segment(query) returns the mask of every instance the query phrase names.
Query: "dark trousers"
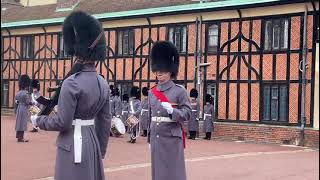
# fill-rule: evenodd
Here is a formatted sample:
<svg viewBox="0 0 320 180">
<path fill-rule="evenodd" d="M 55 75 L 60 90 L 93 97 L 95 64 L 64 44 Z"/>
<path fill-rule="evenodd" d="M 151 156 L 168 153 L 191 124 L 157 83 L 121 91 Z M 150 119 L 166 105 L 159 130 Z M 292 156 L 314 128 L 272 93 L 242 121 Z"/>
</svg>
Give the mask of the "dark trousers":
<svg viewBox="0 0 320 180">
<path fill-rule="evenodd" d="M 130 141 L 133 143 L 137 142 L 136 141 L 136 139 L 133 139 L 132 136 L 136 137 L 136 128 L 135 126 L 132 130 L 131 128 Z"/>
<path fill-rule="evenodd" d="M 195 131 L 189 131 L 190 137 L 188 138 L 193 139 L 197 138 L 196 137 L 197 132 Z"/>
<path fill-rule="evenodd" d="M 24 139 L 24 131 L 17 131 L 16 133 L 16 137 L 19 141 L 20 140 Z"/>
<path fill-rule="evenodd" d="M 147 130 L 143 130 L 143 136 L 146 137 L 148 132 Z"/>
<path fill-rule="evenodd" d="M 205 138 L 209 140 L 211 139 L 211 137 L 212 133 L 210 132 L 206 132 L 206 137 Z"/>
</svg>

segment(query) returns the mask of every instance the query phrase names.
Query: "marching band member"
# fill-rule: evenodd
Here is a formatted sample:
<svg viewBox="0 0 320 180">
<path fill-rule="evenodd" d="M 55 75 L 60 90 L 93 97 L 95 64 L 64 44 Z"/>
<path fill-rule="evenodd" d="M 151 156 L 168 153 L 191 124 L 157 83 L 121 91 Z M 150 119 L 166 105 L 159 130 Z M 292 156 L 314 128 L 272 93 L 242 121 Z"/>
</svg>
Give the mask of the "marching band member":
<svg viewBox="0 0 320 180">
<path fill-rule="evenodd" d="M 161 41 L 155 43 L 151 51 L 151 70 L 155 73 L 158 80 L 158 85 L 152 88 L 149 93 L 149 104 L 151 120 L 149 137 L 148 140 L 151 146 L 151 158 L 152 180 L 186 180 L 186 173 L 184 153 L 185 139 L 185 134 L 183 131 L 182 124 L 190 118 L 191 114 L 191 107 L 186 89 L 183 86 L 175 84 L 172 79 L 177 76 L 179 65 L 179 54 L 176 47 L 170 41 Z"/>
<path fill-rule="evenodd" d="M 149 89 L 148 87 L 144 87 L 143 89 L 142 87 L 142 93 L 144 97 L 143 101 L 141 103 L 141 111 L 139 121 L 140 119 L 140 126 L 143 133 L 141 136 L 146 137 L 147 135 L 148 130 L 150 122 L 148 110 L 148 93 Z"/>
<path fill-rule="evenodd" d="M 129 109 L 130 111 L 129 102 L 129 98 L 128 94 L 124 94 L 122 100 L 123 98 L 122 107 L 121 119 L 125 126 L 126 130 L 127 133 L 128 130 L 128 123 L 127 125 L 126 120 L 128 119 Z"/>
<path fill-rule="evenodd" d="M 207 135 L 203 138 L 209 140 L 211 139 L 211 134 L 213 130 L 213 121 L 214 113 L 213 100 L 211 95 L 207 94 L 206 97 L 206 105 L 204 107 L 204 119 L 203 130 L 205 134 Z"/>
<path fill-rule="evenodd" d="M 188 121 L 188 130 L 190 135 L 188 139 L 190 139 L 195 140 L 197 132 L 199 131 L 199 123 L 198 116 L 200 109 L 200 105 L 197 100 L 198 96 L 198 91 L 195 89 L 191 89 L 190 93 L 191 101 L 192 113 L 191 117 Z"/>
<path fill-rule="evenodd" d="M 51 116 L 32 116 L 33 123 L 41 129 L 48 131 L 60 131 L 59 135 L 57 139 L 57 152 L 55 166 L 55 180 L 105 180 L 103 164 L 102 160 L 105 156 L 109 137 L 111 123 L 110 104 L 110 91 L 106 80 L 96 73 L 95 62 L 104 60 L 106 55 L 106 42 L 104 32 L 100 22 L 92 16 L 82 11 L 73 11 L 65 20 L 63 24 L 63 31 L 65 46 L 68 54 L 77 58 L 77 62 L 82 66 L 81 71 L 74 74 L 65 79 L 62 86 L 58 102 L 58 110 L 57 115 Z"/>
<path fill-rule="evenodd" d="M 119 118 L 120 118 L 121 114 L 121 102 L 120 93 L 118 88 L 114 88 L 113 95 L 113 107 L 111 107 L 113 110 L 113 114 L 114 112 L 113 116 Z"/>
<path fill-rule="evenodd" d="M 16 110 L 15 108 L 16 118 L 16 125 L 15 123 L 16 137 L 18 142 L 28 142 L 29 140 L 24 139 L 24 133 L 27 129 L 27 123 L 29 119 L 30 115 L 29 109 L 30 105 L 33 105 L 30 94 L 28 91 L 30 83 L 30 79 L 28 75 L 25 74 L 20 76 L 19 81 L 19 91 L 16 95 L 15 98 L 15 102 Z"/>
<path fill-rule="evenodd" d="M 32 80 L 31 83 L 32 92 L 31 97 L 32 97 L 32 101 L 36 107 L 37 106 L 40 109 L 42 109 L 42 105 L 35 100 L 42 95 L 40 94 L 39 89 L 40 91 L 40 84 L 38 80 Z M 38 128 L 34 127 L 33 128 L 30 132 L 38 132 Z"/>
<path fill-rule="evenodd" d="M 129 101 L 129 116 L 132 115 L 136 117 L 137 119 L 139 116 L 141 111 L 140 106 L 141 102 L 140 101 L 140 91 L 138 87 L 137 86 L 133 86 L 131 89 L 130 94 L 131 97 Z M 136 126 L 131 129 L 130 130 L 130 140 L 128 142 L 133 144 L 136 143 L 136 138 L 138 134 L 137 133 L 137 129 L 139 132 L 140 128 L 138 123 Z"/>
</svg>

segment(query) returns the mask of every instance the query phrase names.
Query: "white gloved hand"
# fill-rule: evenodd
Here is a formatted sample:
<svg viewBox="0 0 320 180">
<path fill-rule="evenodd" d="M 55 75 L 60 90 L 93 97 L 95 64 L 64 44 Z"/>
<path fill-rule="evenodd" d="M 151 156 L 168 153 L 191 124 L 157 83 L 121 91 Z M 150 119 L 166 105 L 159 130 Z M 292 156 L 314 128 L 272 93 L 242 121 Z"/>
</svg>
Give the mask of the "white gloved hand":
<svg viewBox="0 0 320 180">
<path fill-rule="evenodd" d="M 37 120 L 38 116 L 36 115 L 32 115 L 31 117 L 31 121 L 34 127 L 37 127 Z"/>
<path fill-rule="evenodd" d="M 118 115 L 115 117 L 120 118 L 120 115 Z"/>
<path fill-rule="evenodd" d="M 163 108 L 167 110 L 168 114 L 172 114 L 173 112 L 173 108 L 171 104 L 167 102 L 162 102 L 161 104 Z"/>
<path fill-rule="evenodd" d="M 150 150 L 151 148 L 151 144 L 149 142 L 148 146 Z"/>
</svg>

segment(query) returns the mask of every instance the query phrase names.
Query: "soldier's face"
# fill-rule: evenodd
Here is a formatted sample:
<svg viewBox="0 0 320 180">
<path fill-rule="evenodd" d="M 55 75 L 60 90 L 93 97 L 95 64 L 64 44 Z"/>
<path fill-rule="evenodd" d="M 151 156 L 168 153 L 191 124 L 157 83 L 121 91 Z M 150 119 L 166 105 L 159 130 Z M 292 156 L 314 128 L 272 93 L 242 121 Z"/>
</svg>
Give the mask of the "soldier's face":
<svg viewBox="0 0 320 180">
<path fill-rule="evenodd" d="M 165 82 L 171 79 L 171 73 L 169 72 L 162 72 L 158 71 L 154 74 L 156 74 L 157 78 L 159 81 L 160 82 Z"/>
</svg>

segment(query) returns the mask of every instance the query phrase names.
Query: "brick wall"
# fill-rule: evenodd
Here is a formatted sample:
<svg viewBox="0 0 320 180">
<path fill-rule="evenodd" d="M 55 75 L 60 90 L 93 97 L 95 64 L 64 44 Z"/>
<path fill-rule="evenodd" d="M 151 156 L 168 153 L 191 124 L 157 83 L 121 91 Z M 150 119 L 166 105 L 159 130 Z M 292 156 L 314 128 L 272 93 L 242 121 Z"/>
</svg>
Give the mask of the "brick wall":
<svg viewBox="0 0 320 180">
<path fill-rule="evenodd" d="M 214 130 L 213 137 L 217 139 L 230 140 L 239 140 L 249 142 L 266 143 L 285 144 L 289 144 L 296 145 L 297 141 L 299 138 L 299 128 L 297 127 L 278 126 L 268 125 L 249 124 L 227 123 L 221 123 L 219 122 L 214 124 Z M 316 130 L 307 128 L 305 131 L 305 146 L 319 148 L 319 130 Z M 200 126 L 200 131 L 202 135 L 202 126 Z"/>
</svg>

